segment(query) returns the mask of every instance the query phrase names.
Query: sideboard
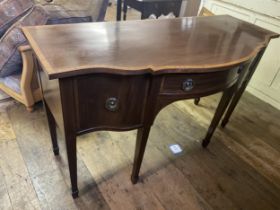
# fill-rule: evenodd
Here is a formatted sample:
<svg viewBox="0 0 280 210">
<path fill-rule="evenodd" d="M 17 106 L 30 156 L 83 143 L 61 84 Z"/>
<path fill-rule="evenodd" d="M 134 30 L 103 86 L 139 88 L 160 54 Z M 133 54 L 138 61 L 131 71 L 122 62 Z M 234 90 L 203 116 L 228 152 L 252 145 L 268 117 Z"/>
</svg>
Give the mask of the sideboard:
<svg viewBox="0 0 280 210">
<path fill-rule="evenodd" d="M 229 16 L 214 16 L 212 17 L 198 17 L 156 20 L 76 24 L 24 27 L 23 30 L 34 52 L 34 57 L 37 61 L 37 68 L 55 156 L 59 154 L 59 150 L 56 136 L 56 125 L 64 133 L 72 188 L 72 194 L 74 198 L 78 196 L 77 175 L 76 137 L 85 133 L 100 130 L 109 130 L 122 131 L 138 129 L 131 179 L 133 183 L 137 182 L 150 130 L 159 111 L 174 101 L 197 98 L 220 92 L 224 92 L 205 137 L 202 142 L 203 147 L 207 146 L 221 118 L 229 105 L 228 110 L 223 121 L 224 126 L 227 122 L 254 72 L 270 40 L 280 35 Z"/>
</svg>

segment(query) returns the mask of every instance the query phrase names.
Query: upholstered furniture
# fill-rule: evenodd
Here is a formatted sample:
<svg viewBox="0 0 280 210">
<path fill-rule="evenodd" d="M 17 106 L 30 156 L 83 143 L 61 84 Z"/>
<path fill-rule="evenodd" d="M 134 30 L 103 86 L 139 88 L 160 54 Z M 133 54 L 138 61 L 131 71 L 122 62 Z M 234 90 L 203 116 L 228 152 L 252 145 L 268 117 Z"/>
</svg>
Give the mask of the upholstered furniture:
<svg viewBox="0 0 280 210">
<path fill-rule="evenodd" d="M 75 10 L 67 10 L 63 7 L 55 4 L 41 5 L 33 5 L 30 7 L 27 3 L 31 0 L 5 0 L 0 2 L 0 6 L 4 1 L 6 4 L 16 2 L 11 10 L 15 12 L 8 14 L 9 18 L 3 15 L 4 18 L 0 20 L 0 30 L 3 34 L 0 40 L 0 89 L 26 106 L 28 111 L 32 111 L 34 103 L 41 100 L 41 95 L 34 69 L 31 49 L 27 44 L 26 39 L 21 30 L 21 26 L 26 26 L 50 24 L 62 24 L 69 23 L 90 22 L 93 20 L 100 20 L 104 19 L 106 8 L 104 10 L 104 5 L 109 1 L 105 0 L 101 1 L 101 8 L 99 8 L 100 12 L 94 16 L 87 11 Z M 3 10 L 0 9 L 0 14 L 4 14 Z M 8 24 L 10 29 L 6 29 Z M 14 21 L 14 25 L 10 23 Z"/>
<path fill-rule="evenodd" d="M 8 76 L 0 79 L 0 89 L 18 101 L 24 104 L 28 111 L 32 111 L 34 103 L 41 100 L 42 97 L 37 80 L 36 73 L 34 70 L 34 64 L 31 50 L 29 45 L 19 46 L 18 50 L 22 59 L 22 72 Z"/>
<path fill-rule="evenodd" d="M 33 5 L 33 4 L 32 0 L 17 0 L 19 1 L 13 0 L 0 0 L 0 38 L 1 38 L 7 29 L 21 17 L 28 12 L 28 11 Z"/>
</svg>

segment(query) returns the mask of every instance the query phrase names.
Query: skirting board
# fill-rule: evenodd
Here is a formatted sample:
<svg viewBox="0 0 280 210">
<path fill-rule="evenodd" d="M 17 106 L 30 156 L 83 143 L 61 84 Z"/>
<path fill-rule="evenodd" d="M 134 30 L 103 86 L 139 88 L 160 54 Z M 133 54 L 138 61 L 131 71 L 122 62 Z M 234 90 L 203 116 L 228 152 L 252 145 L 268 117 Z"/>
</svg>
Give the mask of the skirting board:
<svg viewBox="0 0 280 210">
<path fill-rule="evenodd" d="M 276 108 L 276 109 L 280 110 L 280 102 L 277 101 L 273 99 L 267 95 L 260 91 L 250 86 L 247 86 L 246 91 L 248 91 L 249 92 L 263 101 L 264 101 L 269 104 Z"/>
</svg>

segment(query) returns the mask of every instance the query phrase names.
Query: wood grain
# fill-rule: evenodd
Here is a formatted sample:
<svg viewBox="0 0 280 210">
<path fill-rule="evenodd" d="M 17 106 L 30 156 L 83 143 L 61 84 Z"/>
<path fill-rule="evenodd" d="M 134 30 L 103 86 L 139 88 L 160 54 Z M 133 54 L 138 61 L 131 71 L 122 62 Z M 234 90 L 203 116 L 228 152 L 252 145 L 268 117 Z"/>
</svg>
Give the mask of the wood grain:
<svg viewBox="0 0 280 210">
<path fill-rule="evenodd" d="M 60 78 L 75 75 L 93 73 L 138 74 L 150 73 L 150 74 L 173 73 L 192 73 L 218 71 L 226 67 L 237 65 L 252 58 L 258 53 L 260 49 L 267 45 L 270 39 L 278 37 L 279 35 L 256 26 L 234 18 L 230 16 L 215 16 L 211 17 L 197 17 L 157 20 L 135 21 L 96 23 L 90 23 L 70 25 L 25 27 L 23 30 L 31 46 L 42 65 L 44 70 L 50 79 Z"/>
<path fill-rule="evenodd" d="M 0 144 L 0 151 L 1 180 L 5 181 L 6 189 L 7 193 L 3 194 L 3 192 L 1 193 L 3 201 L 4 209 L 9 208 L 9 201 L 13 209 L 40 209 L 40 205 L 38 201 L 36 193 L 34 189 L 26 166 L 20 151 L 17 141 L 7 141 Z M 8 201 L 6 196 L 2 195 L 8 194 Z M 3 191 L 3 184 L 1 187 Z"/>
</svg>

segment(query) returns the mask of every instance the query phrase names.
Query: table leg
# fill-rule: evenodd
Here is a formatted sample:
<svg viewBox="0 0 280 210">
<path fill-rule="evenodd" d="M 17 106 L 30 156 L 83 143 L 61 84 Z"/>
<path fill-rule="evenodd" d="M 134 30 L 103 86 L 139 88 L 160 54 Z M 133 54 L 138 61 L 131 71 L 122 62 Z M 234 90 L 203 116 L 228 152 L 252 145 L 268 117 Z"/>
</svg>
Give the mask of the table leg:
<svg viewBox="0 0 280 210">
<path fill-rule="evenodd" d="M 124 0 L 123 9 L 123 20 L 126 20 L 127 14 L 127 9 L 128 7 L 126 3 L 126 0 Z"/>
<path fill-rule="evenodd" d="M 119 21 L 121 20 L 121 16 L 122 4 L 122 0 L 117 0 L 117 11 L 116 20 Z"/>
<path fill-rule="evenodd" d="M 235 108 L 244 92 L 255 71 L 265 51 L 265 48 L 261 50 L 255 58 L 252 63 L 248 68 L 247 71 L 249 71 L 241 85 L 238 89 L 234 95 L 229 107 L 222 121 L 221 126 L 224 127 L 225 127 L 229 120 Z"/>
<path fill-rule="evenodd" d="M 146 19 L 148 19 L 151 14 L 150 11 L 147 11 L 145 6 L 143 6 L 141 12 L 141 20 Z"/>
<path fill-rule="evenodd" d="M 236 85 L 233 85 L 233 86 L 224 91 L 224 92 L 217 108 L 214 116 L 208 129 L 206 136 L 203 141 L 202 144 L 202 145 L 205 149 L 210 142 L 210 140 L 216 128 L 219 123 L 221 118 L 225 111 L 229 103 L 236 88 Z"/>
<path fill-rule="evenodd" d="M 135 184 L 137 183 L 139 177 L 139 173 L 145 150 L 146 145 L 148 138 L 151 126 L 145 126 L 142 128 L 138 129 L 137 136 L 135 151 L 134 158 L 133 168 L 131 178 L 132 183 Z"/>
<path fill-rule="evenodd" d="M 53 151 L 55 155 L 59 155 L 59 148 L 57 140 L 56 127 L 55 119 L 54 118 L 50 110 L 49 109 L 48 105 L 44 102 L 45 109 L 47 117 L 48 124 L 51 137 L 53 149 Z"/>
<path fill-rule="evenodd" d="M 200 98 L 195 98 L 194 100 L 194 104 L 197 105 L 199 104 L 200 100 Z"/>
<path fill-rule="evenodd" d="M 65 139 L 66 143 L 67 155 L 68 160 L 70 177 L 71 181 L 72 191 L 72 196 L 73 198 L 77 198 L 79 193 L 77 185 L 77 166 L 76 147 L 76 136 L 72 134 L 66 133 L 65 134 Z"/>
</svg>

